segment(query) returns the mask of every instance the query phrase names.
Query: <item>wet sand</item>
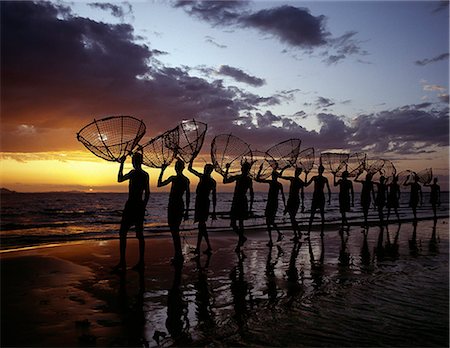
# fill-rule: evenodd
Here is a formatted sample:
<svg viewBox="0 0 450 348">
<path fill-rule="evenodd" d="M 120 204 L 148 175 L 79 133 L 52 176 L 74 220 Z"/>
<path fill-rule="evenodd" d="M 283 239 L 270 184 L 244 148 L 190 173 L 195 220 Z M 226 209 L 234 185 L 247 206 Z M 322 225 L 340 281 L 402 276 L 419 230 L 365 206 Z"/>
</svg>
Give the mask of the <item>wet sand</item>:
<svg viewBox="0 0 450 348">
<path fill-rule="evenodd" d="M 231 232 L 210 233 L 214 251 L 212 256 L 201 255 L 200 262 L 191 259 L 196 237 L 194 233 L 186 234 L 183 244 L 186 260 L 181 270 L 169 265 L 173 250 L 171 239 L 163 236 L 146 239 L 146 268 L 144 272 L 129 270 L 123 274 L 113 274 L 110 269 L 118 262 L 118 241 L 89 241 L 1 253 L 2 327 L 1 346 L 198 346 L 202 345 L 233 346 L 449 346 L 448 219 L 439 219 L 435 225 L 432 220 L 389 225 L 382 229 L 373 225 L 366 233 L 357 225 L 341 233 L 335 227 L 326 229 L 322 239 L 318 230 L 312 231 L 310 240 L 303 236 L 299 244 L 291 241 L 292 233 L 287 230 L 283 231 L 285 238 L 270 248 L 266 246 L 267 233 L 263 231 L 247 231 L 248 240 L 239 254 L 234 251 L 238 238 Z M 129 238 L 126 259 L 131 267 L 136 263 L 138 248 L 135 238 Z"/>
</svg>

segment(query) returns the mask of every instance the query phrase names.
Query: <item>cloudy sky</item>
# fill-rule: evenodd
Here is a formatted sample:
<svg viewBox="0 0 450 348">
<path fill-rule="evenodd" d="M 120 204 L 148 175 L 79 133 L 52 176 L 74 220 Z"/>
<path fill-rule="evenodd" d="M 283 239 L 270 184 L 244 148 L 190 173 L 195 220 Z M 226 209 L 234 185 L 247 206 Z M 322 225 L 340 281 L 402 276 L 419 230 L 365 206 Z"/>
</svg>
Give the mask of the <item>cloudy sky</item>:
<svg viewBox="0 0 450 348">
<path fill-rule="evenodd" d="M 205 158 L 214 135 L 232 132 L 248 142 L 256 149 L 265 150 L 275 143 L 291 138 L 301 138 L 303 148 L 313 146 L 317 152 L 335 149 L 367 152 L 369 157 L 391 159 L 399 169 L 420 170 L 430 166 L 439 175 L 444 189 L 448 187 L 449 105 L 449 10 L 447 1 L 351 2 L 228 1 L 34 2 L 27 1 L 13 2 L 1 1 L 1 185 L 17 190 L 40 191 L 59 189 L 114 189 L 117 165 L 97 159 L 76 140 L 75 132 L 94 119 L 110 115 L 132 115 L 145 121 L 147 128 L 145 141 L 174 126 L 181 120 L 195 118 L 208 123 L 208 135 L 205 142 Z"/>
</svg>

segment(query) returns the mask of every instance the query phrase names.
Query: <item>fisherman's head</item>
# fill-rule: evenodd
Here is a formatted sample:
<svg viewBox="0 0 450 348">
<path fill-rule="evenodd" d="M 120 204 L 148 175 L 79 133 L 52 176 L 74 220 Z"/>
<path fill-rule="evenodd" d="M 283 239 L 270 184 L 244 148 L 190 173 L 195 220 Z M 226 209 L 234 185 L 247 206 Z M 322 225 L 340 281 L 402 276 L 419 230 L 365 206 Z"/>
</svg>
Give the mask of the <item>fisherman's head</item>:
<svg viewBox="0 0 450 348">
<path fill-rule="evenodd" d="M 204 174 L 207 175 L 211 175 L 212 172 L 214 167 L 213 166 L 212 164 L 205 164 L 204 169 Z"/>
<path fill-rule="evenodd" d="M 141 166 L 143 162 L 143 157 L 142 153 L 139 152 L 135 152 L 132 157 L 132 163 L 134 168 L 137 169 L 141 168 Z"/>
<path fill-rule="evenodd" d="M 180 159 L 179 158 L 176 162 L 175 166 L 175 170 L 177 174 L 181 174 L 185 167 L 184 161 L 183 161 Z"/>
<path fill-rule="evenodd" d="M 297 167 L 295 170 L 295 177 L 299 177 L 301 174 L 303 170 L 302 167 Z"/>
<path fill-rule="evenodd" d="M 387 179 L 383 176 L 380 176 L 380 182 L 382 185 L 385 181 Z"/>
<path fill-rule="evenodd" d="M 434 184 L 437 184 L 438 180 L 438 179 L 436 176 L 433 180 Z"/>
<path fill-rule="evenodd" d="M 349 175 L 349 173 L 346 169 L 342 174 L 342 178 L 345 179 L 347 179 Z"/>
<path fill-rule="evenodd" d="M 318 170 L 318 171 L 320 175 L 323 174 L 323 173 L 325 169 L 323 165 L 319 165 Z"/>
<path fill-rule="evenodd" d="M 368 173 L 366 176 L 366 181 L 371 181 L 371 180 L 373 176 L 371 173 Z"/>
<path fill-rule="evenodd" d="M 251 164 L 248 162 L 244 162 L 241 167 L 241 170 L 242 174 L 246 175 L 250 172 Z"/>
</svg>

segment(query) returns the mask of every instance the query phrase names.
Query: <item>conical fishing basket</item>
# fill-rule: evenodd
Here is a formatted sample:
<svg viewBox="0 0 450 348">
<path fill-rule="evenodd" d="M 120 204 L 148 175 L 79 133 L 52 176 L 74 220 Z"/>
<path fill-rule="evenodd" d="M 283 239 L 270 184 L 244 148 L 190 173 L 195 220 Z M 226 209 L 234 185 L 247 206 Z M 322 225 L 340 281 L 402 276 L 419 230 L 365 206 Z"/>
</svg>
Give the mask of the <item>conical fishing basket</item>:
<svg viewBox="0 0 450 348">
<path fill-rule="evenodd" d="M 131 116 L 111 116 L 99 120 L 95 120 L 81 129 L 77 134 L 77 139 L 90 151 L 97 156 L 108 161 L 119 161 L 123 157 L 130 154 L 144 135 L 146 130 L 146 127 L 142 120 L 139 120 Z"/>
<path fill-rule="evenodd" d="M 212 140 L 211 147 L 211 161 L 216 171 L 222 175 L 225 175 L 227 164 L 229 165 L 228 175 L 240 174 L 242 164 L 247 163 L 252 163 L 252 152 L 249 145 L 239 138 L 231 134 L 222 134 L 217 136 Z"/>
</svg>

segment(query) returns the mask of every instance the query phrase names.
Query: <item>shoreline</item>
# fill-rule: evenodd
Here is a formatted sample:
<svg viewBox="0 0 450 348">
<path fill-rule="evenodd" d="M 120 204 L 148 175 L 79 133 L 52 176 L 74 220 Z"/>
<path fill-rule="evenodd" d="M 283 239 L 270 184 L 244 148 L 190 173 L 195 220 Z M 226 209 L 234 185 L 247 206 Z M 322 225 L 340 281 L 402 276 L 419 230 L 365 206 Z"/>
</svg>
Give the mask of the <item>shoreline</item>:
<svg viewBox="0 0 450 348">
<path fill-rule="evenodd" d="M 99 237 L 98 235 L 90 237 L 84 236 L 78 239 L 76 234 L 70 236 L 66 239 L 74 238 L 71 240 L 57 240 L 39 244 L 26 244 L 19 246 L 5 246 L 0 243 L 0 255 L 22 250 L 29 250 L 37 248 L 45 248 L 74 243 L 80 243 L 86 241 L 108 241 L 119 240 L 118 231 L 116 236 L 110 236 Z M 156 238 L 164 238 L 171 235 L 168 226 L 162 227 L 155 229 L 144 229 L 144 239 L 149 240 Z M 208 232 L 214 239 L 216 235 L 222 235 L 228 233 L 235 234 L 230 227 L 220 226 L 207 226 Z M 255 224 L 246 226 L 244 221 L 245 230 L 256 232 L 263 232 L 267 230 L 265 223 Z M 341 227 L 340 219 L 324 223 L 324 233 Z M 180 232 L 181 236 L 186 235 L 197 234 L 197 225 L 193 224 L 191 228 L 180 228 Z M 409 223 L 415 222 L 413 218 L 401 218 L 398 220 L 389 220 L 390 225 Z M 321 229 L 320 217 L 316 214 L 314 221 L 312 225 L 311 231 L 316 231 Z M 278 223 L 280 231 L 292 231 L 290 222 Z M 351 227 L 363 226 L 364 221 L 361 218 L 353 222 L 350 218 L 348 225 Z M 296 220 L 301 221 L 299 225 L 303 233 L 308 230 L 307 218 Z M 368 219 L 368 227 L 375 227 L 380 225 L 378 220 L 372 219 Z M 424 216 L 416 219 L 417 222 L 424 221 L 430 221 L 434 220 L 434 216 Z M 128 233 L 127 240 L 134 239 L 134 231 L 132 227 Z M 450 215 L 438 215 L 437 220 L 442 220 L 449 219 Z M 302 220 L 306 220 L 306 223 L 302 223 Z M 120 224 L 119 222 L 116 227 L 119 228 Z M 388 225 L 385 221 L 384 225 Z"/>
</svg>

